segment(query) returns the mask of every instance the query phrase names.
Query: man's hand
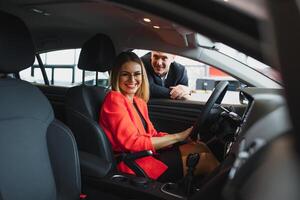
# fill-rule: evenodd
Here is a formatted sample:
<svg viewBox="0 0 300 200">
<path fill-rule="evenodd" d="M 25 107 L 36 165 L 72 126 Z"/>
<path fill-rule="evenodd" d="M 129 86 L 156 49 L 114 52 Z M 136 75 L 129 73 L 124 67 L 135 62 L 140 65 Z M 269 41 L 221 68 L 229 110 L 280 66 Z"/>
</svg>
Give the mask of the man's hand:
<svg viewBox="0 0 300 200">
<path fill-rule="evenodd" d="M 176 85 L 178 86 L 174 86 L 170 87 L 171 91 L 170 90 L 170 95 L 171 99 L 188 99 L 188 98 L 190 95 L 191 90 L 186 86 L 182 85 Z"/>
</svg>

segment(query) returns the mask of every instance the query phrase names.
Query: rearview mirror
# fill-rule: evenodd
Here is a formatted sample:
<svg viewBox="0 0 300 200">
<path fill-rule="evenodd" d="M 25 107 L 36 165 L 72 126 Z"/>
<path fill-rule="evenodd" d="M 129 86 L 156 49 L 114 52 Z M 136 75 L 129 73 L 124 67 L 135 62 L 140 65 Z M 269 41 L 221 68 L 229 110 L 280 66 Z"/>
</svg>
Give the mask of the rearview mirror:
<svg viewBox="0 0 300 200">
<path fill-rule="evenodd" d="M 198 33 L 196 36 L 196 42 L 199 47 L 208 48 L 214 48 L 215 45 L 213 41 L 207 37 Z"/>
</svg>

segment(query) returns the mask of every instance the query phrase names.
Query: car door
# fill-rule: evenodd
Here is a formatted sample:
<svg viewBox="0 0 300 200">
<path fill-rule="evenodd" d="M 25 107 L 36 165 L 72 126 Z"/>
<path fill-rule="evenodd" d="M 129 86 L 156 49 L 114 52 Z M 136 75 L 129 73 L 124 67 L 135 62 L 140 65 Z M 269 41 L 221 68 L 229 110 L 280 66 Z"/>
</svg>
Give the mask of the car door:
<svg viewBox="0 0 300 200">
<path fill-rule="evenodd" d="M 201 110 L 204 105 L 202 102 L 181 101 L 177 100 L 159 99 L 153 99 L 149 101 L 148 105 L 150 118 L 153 124 L 157 130 L 172 133 L 180 131 L 193 125 L 194 122 L 200 114 Z"/>
<path fill-rule="evenodd" d="M 200 115 L 200 113 L 214 88 L 220 81 L 225 80 L 229 82 L 228 91 L 224 99 L 224 106 L 229 107 L 236 112 L 243 113 L 244 106 L 240 105 L 239 95 L 238 91 L 240 87 L 245 85 L 228 74 L 221 71 L 216 68 L 206 64 L 180 56 L 175 56 L 175 62 L 176 62 L 184 66 L 187 72 L 189 87 L 192 92 L 188 100 L 155 99 L 151 99 L 148 103 L 149 113 L 152 123 L 157 130 L 172 133 L 181 131 L 193 125 L 196 120 Z M 141 57 L 150 52 L 146 50 L 135 49 L 134 52 Z"/>
<path fill-rule="evenodd" d="M 155 128 L 160 131 L 171 133 L 179 132 L 193 125 L 196 120 L 200 115 L 202 110 L 205 105 L 205 102 L 197 101 L 173 100 L 165 99 L 152 99 L 148 102 L 148 106 L 150 118 Z M 241 104 L 229 104 L 227 103 L 222 105 L 235 112 L 241 116 L 245 109 L 245 106 Z"/>
</svg>

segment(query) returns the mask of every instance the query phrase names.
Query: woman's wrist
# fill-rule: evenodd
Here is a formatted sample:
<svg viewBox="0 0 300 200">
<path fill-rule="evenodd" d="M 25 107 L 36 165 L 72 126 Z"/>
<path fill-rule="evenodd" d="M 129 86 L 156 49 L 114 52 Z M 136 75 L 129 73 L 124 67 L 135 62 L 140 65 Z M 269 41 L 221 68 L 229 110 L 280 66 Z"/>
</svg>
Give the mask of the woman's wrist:
<svg viewBox="0 0 300 200">
<path fill-rule="evenodd" d="M 181 140 L 181 136 L 180 133 L 176 133 L 175 135 L 174 133 L 175 139 L 176 142 L 181 142 L 182 138 Z"/>
</svg>

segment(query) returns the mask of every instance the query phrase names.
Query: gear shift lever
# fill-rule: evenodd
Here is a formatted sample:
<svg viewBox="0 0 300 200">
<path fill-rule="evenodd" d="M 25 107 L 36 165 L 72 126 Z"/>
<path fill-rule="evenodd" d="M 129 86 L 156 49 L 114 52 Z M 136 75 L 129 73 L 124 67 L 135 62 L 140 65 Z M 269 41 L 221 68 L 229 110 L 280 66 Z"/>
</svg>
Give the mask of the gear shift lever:
<svg viewBox="0 0 300 200">
<path fill-rule="evenodd" d="M 187 172 L 186 176 L 184 178 L 184 182 L 183 180 L 184 185 L 185 193 L 188 197 L 191 191 L 192 184 L 194 172 L 195 168 L 198 163 L 200 159 L 200 157 L 199 153 L 192 153 L 194 154 L 189 154 L 186 161 L 186 165 L 188 169 Z"/>
<path fill-rule="evenodd" d="M 193 181 L 194 171 L 200 159 L 200 155 L 197 153 L 192 153 L 194 154 L 189 154 L 186 160 L 186 165 L 188 169 L 187 168 L 187 173 L 177 184 L 171 183 L 167 183 L 162 186 L 161 190 L 169 194 L 172 194 L 178 197 L 189 197 L 193 189 L 192 183 Z"/>
<path fill-rule="evenodd" d="M 200 157 L 199 153 L 192 153 L 194 154 L 189 154 L 186 161 L 186 164 L 188 168 L 188 173 L 193 173 L 194 170 L 196 166 L 199 161 Z"/>
</svg>

